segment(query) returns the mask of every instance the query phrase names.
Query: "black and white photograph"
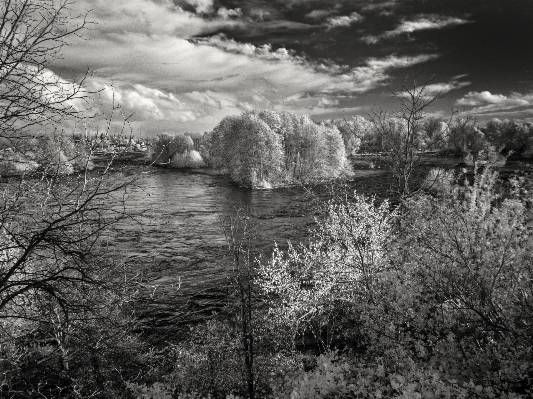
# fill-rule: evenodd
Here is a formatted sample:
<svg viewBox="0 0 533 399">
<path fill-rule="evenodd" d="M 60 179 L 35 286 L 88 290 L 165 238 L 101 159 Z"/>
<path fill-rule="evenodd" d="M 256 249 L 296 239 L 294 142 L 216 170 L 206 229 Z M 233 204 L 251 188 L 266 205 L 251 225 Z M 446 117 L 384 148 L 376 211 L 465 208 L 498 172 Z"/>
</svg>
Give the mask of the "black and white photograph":
<svg viewBox="0 0 533 399">
<path fill-rule="evenodd" d="M 533 0 L 0 0 L 0 399 L 533 399 Z"/>
</svg>

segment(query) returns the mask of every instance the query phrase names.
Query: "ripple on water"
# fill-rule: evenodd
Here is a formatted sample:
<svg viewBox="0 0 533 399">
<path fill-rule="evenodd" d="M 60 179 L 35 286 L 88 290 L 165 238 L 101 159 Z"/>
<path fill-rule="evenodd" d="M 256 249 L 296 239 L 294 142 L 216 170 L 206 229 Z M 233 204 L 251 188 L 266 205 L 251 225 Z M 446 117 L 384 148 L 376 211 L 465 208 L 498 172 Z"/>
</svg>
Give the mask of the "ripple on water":
<svg viewBox="0 0 533 399">
<path fill-rule="evenodd" d="M 276 241 L 283 249 L 289 239 L 293 244 L 304 240 L 308 231 L 313 225 L 313 218 L 305 215 L 312 203 L 307 193 L 300 187 L 265 190 L 250 190 L 233 185 L 226 176 L 189 173 L 173 170 L 162 170 L 155 173 L 142 174 L 135 186 L 129 189 L 127 201 L 127 211 L 134 214 L 144 213 L 139 223 L 133 223 L 129 218 L 122 221 L 115 227 L 111 238 L 118 249 L 137 262 L 143 273 L 146 285 L 138 304 L 141 316 L 152 329 L 164 326 L 165 332 L 171 325 L 180 325 L 209 316 L 213 311 L 221 308 L 228 299 L 229 279 L 232 267 L 231 258 L 227 252 L 221 221 L 237 208 L 248 209 L 254 229 L 253 236 L 258 253 L 269 255 Z M 361 176 L 348 184 L 355 188 L 372 179 L 375 186 L 377 178 L 368 176 Z"/>
</svg>

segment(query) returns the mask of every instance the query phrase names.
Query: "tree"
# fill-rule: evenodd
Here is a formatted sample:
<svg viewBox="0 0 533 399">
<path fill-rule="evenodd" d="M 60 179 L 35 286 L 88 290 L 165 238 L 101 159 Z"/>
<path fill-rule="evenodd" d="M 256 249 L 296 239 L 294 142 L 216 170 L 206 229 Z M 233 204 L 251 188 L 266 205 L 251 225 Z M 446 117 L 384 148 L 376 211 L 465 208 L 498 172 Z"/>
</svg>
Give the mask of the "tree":
<svg viewBox="0 0 533 399">
<path fill-rule="evenodd" d="M 336 127 L 322 124 L 320 128 L 325 139 L 327 149 L 326 162 L 326 178 L 336 178 L 341 176 L 346 171 L 347 163 L 345 147 L 342 137 L 339 131 Z"/>
<path fill-rule="evenodd" d="M 348 119 L 343 119 L 333 120 L 331 123 L 338 128 L 342 136 L 344 143 L 346 155 L 353 155 L 358 152 L 361 147 L 363 141 L 368 134 L 371 127 L 369 122 L 363 117 L 358 115 Z"/>
<path fill-rule="evenodd" d="M 1 127 L 0 136 L 9 139 L 12 145 L 36 129 L 52 131 L 59 129 L 60 123 L 80 113 L 75 102 L 82 102 L 84 90 L 82 86 L 83 80 L 77 84 L 63 80 L 46 68 L 59 57 L 68 37 L 79 34 L 85 24 L 84 18 L 79 25 L 72 25 L 73 18 L 69 13 L 70 0 L 5 0 L 0 6 L 0 82 L 0 119 Z"/>
<path fill-rule="evenodd" d="M 456 156 L 463 156 L 474 151 L 474 155 L 486 147 L 486 141 L 483 132 L 476 127 L 477 120 L 472 117 L 467 117 L 465 118 L 455 118 L 449 126 L 449 142 L 448 146 L 453 150 Z"/>
<path fill-rule="evenodd" d="M 153 145 L 153 160 L 165 163 L 169 163 L 174 155 L 177 153 L 177 149 L 175 141 L 175 134 L 164 132 L 157 135 L 155 142 Z"/>
<path fill-rule="evenodd" d="M 254 259 L 252 259 L 252 233 L 248 215 L 242 210 L 236 210 L 229 216 L 228 225 L 224 225 L 224 231 L 229 251 L 233 258 L 232 266 L 233 270 L 232 282 L 235 288 L 239 310 L 238 320 L 240 324 L 237 329 L 242 350 L 242 356 L 244 367 L 244 379 L 247 389 L 248 398 L 255 399 L 256 387 L 255 388 L 256 379 L 254 363 L 255 351 L 255 326 L 253 315 L 253 311 L 256 304 L 254 298 L 254 280 L 255 276 Z"/>
<path fill-rule="evenodd" d="M 341 134 L 336 127 L 317 124 L 307 116 L 297 116 L 286 112 L 263 111 L 259 112 L 247 112 L 239 116 L 225 117 L 214 130 L 211 139 L 210 152 L 212 165 L 231 174 L 235 181 L 253 187 L 258 181 L 272 184 L 319 181 L 338 177 L 346 172 L 347 161 Z"/>
<path fill-rule="evenodd" d="M 533 130 L 531 124 L 523 124 L 507 120 L 503 121 L 497 120 L 491 120 L 482 130 L 486 139 L 496 148 L 501 149 L 501 151 L 507 152 L 511 151 L 515 154 L 528 156 L 531 154 L 533 147 Z"/>
<path fill-rule="evenodd" d="M 227 116 L 217 125 L 209 136 L 210 140 L 209 146 L 211 163 L 214 168 L 227 171 L 231 160 L 235 154 L 234 153 L 234 141 L 232 141 L 233 133 L 237 127 L 240 118 L 236 116 Z"/>
<path fill-rule="evenodd" d="M 110 176 L 87 172 L 66 177 L 61 176 L 62 171 L 51 162 L 49 168 L 43 178 L 21 177 L 2 187 L 0 204 L 0 341 L 3 349 L 15 345 L 15 352 L 1 354 L 13 363 L 1 370 L 8 391 L 46 391 L 55 398 L 59 391 L 70 392 L 75 389 L 105 392 L 110 370 L 121 367 L 105 359 L 112 347 L 123 345 L 128 340 L 116 340 L 118 335 L 127 336 L 127 320 L 121 314 L 136 289 L 132 274 L 126 262 L 114 261 L 103 234 L 129 215 L 125 212 L 124 201 L 128 184 L 117 175 Z M 33 345 L 43 350 L 29 350 Z M 30 387 L 23 381 L 34 381 Z M 90 374 L 81 371 L 87 368 Z M 104 342 L 107 349 L 100 347 Z M 45 369 L 38 364 L 48 365 Z"/>
<path fill-rule="evenodd" d="M 0 135 L 5 141 L 9 151 L 26 161 L 30 159 L 39 166 L 34 173 L 27 169 L 3 185 L 0 192 L 0 355 L 1 395 L 11 397 L 36 397 L 113 396 L 108 391 L 121 367 L 111 356 L 112 349 L 126 344 L 130 336 L 125 326 L 129 323 L 123 312 L 133 292 L 134 283 L 125 262 L 114 261 L 104 236 L 119 221 L 129 216 L 123 205 L 129 182 L 115 173 L 110 179 L 109 166 L 99 173 L 88 172 L 92 149 L 78 151 L 62 133 L 72 120 L 82 116 L 79 106 L 84 91 L 80 83 L 66 82 L 46 68 L 58 57 L 69 36 L 77 35 L 85 23 L 73 27 L 68 0 L 5 0 L 0 6 Z M 79 173 L 64 178 L 65 172 L 73 172 L 75 162 Z"/>
<path fill-rule="evenodd" d="M 427 118 L 424 123 L 424 133 L 425 139 L 427 144 L 424 146 L 428 149 L 438 150 L 445 147 L 448 141 L 449 127 L 447 123 L 442 120 L 438 118 Z"/>
<path fill-rule="evenodd" d="M 213 131 L 211 149 L 213 166 L 228 171 L 234 181 L 250 187 L 273 184 L 278 182 L 283 160 L 283 156 L 280 137 L 272 131 L 268 125 L 256 115 L 252 113 L 246 113 L 237 117 L 225 117 Z"/>
<path fill-rule="evenodd" d="M 440 93 L 428 97 L 427 88 L 431 80 L 418 84 L 419 74 L 406 79 L 400 92 L 396 92 L 391 89 L 393 95 L 398 101 L 400 109 L 396 114 L 392 115 L 385 111 L 373 112 L 371 117 L 374 133 L 382 143 L 384 154 L 381 159 L 391 173 L 395 181 L 395 188 L 402 197 L 411 194 L 411 180 L 416 166 L 420 160 L 419 148 L 420 144 L 420 134 L 423 129 L 425 117 L 425 111 L 430 105 L 441 97 Z"/>
<path fill-rule="evenodd" d="M 184 154 L 185 152 L 192 151 L 194 148 L 194 144 L 193 139 L 188 135 L 183 133 L 179 133 L 175 135 L 174 141 L 174 145 L 176 149 L 176 153 L 179 154 Z"/>
</svg>

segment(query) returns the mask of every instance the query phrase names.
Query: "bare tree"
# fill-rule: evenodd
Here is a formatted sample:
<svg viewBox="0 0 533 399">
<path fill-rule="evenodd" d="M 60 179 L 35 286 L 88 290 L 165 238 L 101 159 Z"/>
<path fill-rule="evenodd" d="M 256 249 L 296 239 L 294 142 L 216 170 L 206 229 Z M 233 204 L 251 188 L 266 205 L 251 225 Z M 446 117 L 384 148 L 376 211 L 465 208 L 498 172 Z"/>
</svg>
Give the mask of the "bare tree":
<svg viewBox="0 0 533 399">
<path fill-rule="evenodd" d="M 255 304 L 254 297 L 254 287 L 255 271 L 254 264 L 255 260 L 252 257 L 252 248 L 253 230 L 249 220 L 249 212 L 241 209 L 237 209 L 228 216 L 227 224 L 222 221 L 228 249 L 233 258 L 233 268 L 232 283 L 236 290 L 239 312 L 238 318 L 240 323 L 238 330 L 240 336 L 244 374 L 243 379 L 247 388 L 248 398 L 254 399 L 256 390 L 255 385 L 256 375 L 254 365 L 254 357 L 255 353 L 254 344 L 254 327 L 253 312 Z"/>
<path fill-rule="evenodd" d="M 420 160 L 419 144 L 420 136 L 426 116 L 426 109 L 443 96 L 440 92 L 435 94 L 429 92 L 428 87 L 433 78 L 431 77 L 419 84 L 421 74 L 413 74 L 405 80 L 400 91 L 391 90 L 392 94 L 398 101 L 401 110 L 394 114 L 384 111 L 373 111 L 370 116 L 374 132 L 382 146 L 382 153 L 381 160 L 390 171 L 395 181 L 396 189 L 402 197 L 410 194 L 412 188 L 411 183 L 413 173 Z"/>
<path fill-rule="evenodd" d="M 85 25 L 85 18 L 77 19 L 69 12 L 72 0 L 4 0 L 0 6 L 0 137 L 16 141 L 26 136 L 31 128 L 43 130 L 56 130 L 59 122 L 63 122 L 66 117 L 76 116 L 80 111 L 75 105 L 75 101 L 83 101 L 83 78 L 77 84 L 62 79 L 46 68 L 61 56 L 61 51 L 68 38 L 74 35 L 78 35 Z M 72 25 L 77 20 L 80 24 Z"/>
<path fill-rule="evenodd" d="M 97 339 L 103 340 L 109 346 L 110 333 L 123 334 L 112 327 L 111 315 L 117 322 L 121 311 L 136 290 L 127 264 L 120 264 L 111 256 L 105 236 L 115 223 L 129 216 L 125 211 L 124 202 L 127 186 L 122 182 L 108 181 L 97 174 L 92 177 L 88 174 L 66 178 L 54 176 L 43 179 L 20 179 L 16 184 L 7 184 L 1 194 L 0 209 L 0 341 L 4 344 L 21 341 L 33 346 L 51 345 L 54 349 L 51 353 L 40 353 L 39 362 L 46 364 L 56 358 L 61 359 L 57 374 L 66 377 L 70 386 L 73 378 L 80 375 L 80 359 L 89 357 L 97 364 L 98 355 L 89 353 L 97 351 Z M 32 357 L 29 353 L 10 368 L 0 370 L 10 386 L 21 367 L 29 372 Z M 103 391 L 99 368 L 94 365 L 91 381 L 97 381 L 95 391 Z M 26 352 L 27 345 L 19 345 L 19 351 Z M 36 384 L 45 384 L 40 378 L 34 378 Z"/>
<path fill-rule="evenodd" d="M 99 172 L 90 172 L 91 148 L 84 148 L 81 155 L 74 151 L 68 156 L 62 135 L 53 138 L 50 134 L 63 130 L 71 118 L 81 117 L 79 102 L 84 101 L 83 79 L 76 83 L 63 80 L 48 69 L 49 65 L 61 56 L 61 50 L 69 38 L 80 33 L 86 22 L 70 14 L 71 0 L 5 0 L 0 5 L 0 137 L 6 140 L 14 151 L 52 149 L 38 156 L 42 167 L 38 174 L 25 174 L 0 182 L 0 359 L 0 397 L 73 397 L 104 396 L 108 384 L 102 363 L 106 356 L 100 352 L 126 342 L 127 329 L 117 327 L 123 310 L 134 291 L 134 283 L 125 263 L 115 262 L 106 239 L 115 224 L 127 217 L 125 201 L 131 179 L 122 179 L 116 174 L 111 175 L 109 165 Z M 60 163 L 67 163 L 74 158 L 79 162 L 81 173 L 66 177 Z M 34 141 L 37 131 L 42 141 Z"/>
</svg>

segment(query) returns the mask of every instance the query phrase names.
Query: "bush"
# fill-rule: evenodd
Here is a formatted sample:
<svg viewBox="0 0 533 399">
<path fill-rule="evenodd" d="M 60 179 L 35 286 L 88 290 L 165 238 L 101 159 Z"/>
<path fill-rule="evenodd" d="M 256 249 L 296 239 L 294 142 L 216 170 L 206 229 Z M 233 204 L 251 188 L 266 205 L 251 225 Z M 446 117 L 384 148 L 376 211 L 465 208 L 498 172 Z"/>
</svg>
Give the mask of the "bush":
<svg viewBox="0 0 533 399">
<path fill-rule="evenodd" d="M 533 339 L 533 232 L 528 226 L 531 220 L 526 198 L 520 196 L 520 180 L 513 180 L 514 189 L 501 198 L 497 175 L 488 165 L 482 173 L 475 174 L 473 182 L 460 186 L 452 184 L 438 196 L 420 194 L 404 202 L 401 216 L 391 212 L 387 204 L 377 207 L 364 198 L 355 196 L 355 201 L 329 202 L 327 216 L 320 221 L 307 246 L 290 247 L 286 252 L 276 250 L 271 261 L 260 268 L 261 284 L 270 299 L 270 315 L 276 323 L 294 334 L 311 328 L 325 353 L 343 336 L 346 348 L 353 348 L 354 354 L 319 360 L 317 368 L 299 374 L 292 380 L 291 397 L 382 397 L 393 398 L 422 397 L 493 398 L 531 395 L 533 368 L 531 343 Z M 325 332 L 338 337 L 335 342 Z"/>
<path fill-rule="evenodd" d="M 386 268 L 389 237 L 392 231 L 392 223 L 397 214 L 389 211 L 389 205 L 386 201 L 378 206 L 371 200 L 356 193 L 353 198 L 345 198 L 342 202 L 331 201 L 325 206 L 326 218 L 317 221 L 318 227 L 313 231 L 308 245 L 290 246 L 285 254 L 276 248 L 270 261 L 262 263 L 259 268 L 259 283 L 264 293 L 269 297 L 270 315 L 279 326 L 285 328 L 290 339 L 294 341 L 296 336 L 310 330 L 324 351 L 329 350 L 339 334 L 339 317 L 353 308 L 354 304 L 371 299 L 375 294 L 375 285 Z"/>
<path fill-rule="evenodd" d="M 173 167 L 182 168 L 198 168 L 203 167 L 206 165 L 202 157 L 199 152 L 194 150 L 191 150 L 181 154 L 175 154 L 172 158 L 170 163 Z"/>
</svg>

